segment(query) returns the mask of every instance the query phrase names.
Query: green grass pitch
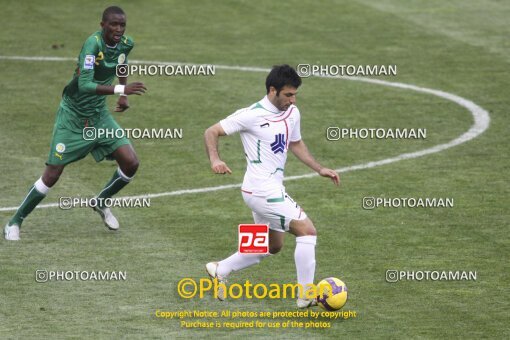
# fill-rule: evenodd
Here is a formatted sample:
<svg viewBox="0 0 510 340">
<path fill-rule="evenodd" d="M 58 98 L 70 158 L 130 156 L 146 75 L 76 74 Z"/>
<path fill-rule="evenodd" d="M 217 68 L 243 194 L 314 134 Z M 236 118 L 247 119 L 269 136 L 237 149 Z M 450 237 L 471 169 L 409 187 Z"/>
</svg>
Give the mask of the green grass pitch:
<svg viewBox="0 0 510 340">
<path fill-rule="evenodd" d="M 156 1 L 118 1 L 127 13 L 127 32 L 137 43 L 129 59 L 269 68 L 276 63 L 311 64 L 398 65 L 398 76 L 378 79 L 445 91 L 472 101 L 490 113 L 490 128 L 475 139 L 441 152 L 368 169 L 344 172 L 339 189 L 319 176 L 286 182 L 287 190 L 310 216 L 318 230 L 316 281 L 332 275 L 345 281 L 349 289 L 349 299 L 344 309 L 357 312 L 356 318 L 331 321 L 329 329 L 288 328 L 182 329 L 180 321 L 156 318 L 155 311 L 296 311 L 295 300 L 244 299 L 216 302 L 209 293 L 204 299 L 182 299 L 175 288 L 181 278 L 204 278 L 204 263 L 231 255 L 237 244 L 237 224 L 253 221 L 238 189 L 152 198 L 150 208 L 114 209 L 122 227 L 118 233 L 107 231 L 96 214 L 89 209 L 37 208 L 23 224 L 20 243 L 0 241 L 0 338 L 295 338 L 509 338 L 509 193 L 509 99 L 508 74 L 510 56 L 508 16 L 510 5 L 502 1 L 368 1 Z M 17 206 L 44 168 L 56 111 L 62 89 L 71 77 L 76 62 L 8 59 L 4 56 L 76 58 L 86 37 L 99 28 L 100 14 L 108 4 L 101 1 L 7 1 L 1 1 L 0 42 L 0 142 L 3 148 L 0 163 L 0 208 Z M 467 109 L 437 96 L 368 83 L 311 77 L 304 79 L 298 98 L 304 139 L 317 160 L 334 169 L 380 160 L 450 142 L 467 131 L 474 121 Z M 246 163 L 238 136 L 221 139 L 220 152 L 233 171 L 231 176 L 213 176 L 203 148 L 203 130 L 225 116 L 262 98 L 266 73 L 218 69 L 213 77 L 132 77 L 147 83 L 147 95 L 130 99 L 131 109 L 114 117 L 125 128 L 183 128 L 183 140 L 133 140 L 141 165 L 134 181 L 120 193 L 123 197 L 241 183 Z M 69 166 L 43 203 L 54 203 L 62 196 L 92 196 L 102 188 L 116 167 L 113 162 L 96 163 L 89 157 Z M 254 267 L 234 274 L 229 283 L 256 282 L 294 283 L 294 237 L 288 236 L 282 252 Z M 427 128 L 426 140 L 326 140 L 327 127 Z M 360 203 L 363 197 L 453 197 L 454 208 L 382 208 L 364 211 Z M 476 270 L 477 281 L 404 281 L 387 284 L 384 272 L 389 269 L 410 270 Z M 35 270 L 126 271 L 127 281 L 82 281 L 35 283 Z M 289 154 L 286 176 L 307 174 L 311 171 Z M 0 209 L 2 227 L 14 212 Z M 109 98 L 109 108 L 114 108 L 114 98 Z"/>
</svg>

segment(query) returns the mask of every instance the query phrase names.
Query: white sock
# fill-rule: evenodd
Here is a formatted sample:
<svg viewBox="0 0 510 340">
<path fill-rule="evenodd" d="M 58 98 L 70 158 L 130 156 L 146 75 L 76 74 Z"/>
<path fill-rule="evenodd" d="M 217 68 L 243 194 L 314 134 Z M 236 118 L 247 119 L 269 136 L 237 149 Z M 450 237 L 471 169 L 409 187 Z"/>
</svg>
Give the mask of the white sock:
<svg viewBox="0 0 510 340">
<path fill-rule="evenodd" d="M 40 193 L 44 195 L 48 195 L 46 194 L 49 192 L 50 188 L 46 186 L 42 180 L 42 177 L 38 179 L 34 184 L 35 189 Z"/>
<path fill-rule="evenodd" d="M 315 259 L 315 254 L 316 236 L 309 235 L 305 236 L 296 237 L 296 246 L 294 255 L 296 267 L 298 284 L 299 284 L 305 289 L 307 288 L 306 284 L 313 284 L 314 279 L 315 267 L 316 262 Z"/>
<path fill-rule="evenodd" d="M 240 254 L 238 251 L 229 257 L 219 262 L 217 269 L 217 274 L 222 277 L 226 277 L 233 271 L 237 271 L 249 267 L 258 263 L 265 257 L 266 257 L 270 254 Z"/>
</svg>

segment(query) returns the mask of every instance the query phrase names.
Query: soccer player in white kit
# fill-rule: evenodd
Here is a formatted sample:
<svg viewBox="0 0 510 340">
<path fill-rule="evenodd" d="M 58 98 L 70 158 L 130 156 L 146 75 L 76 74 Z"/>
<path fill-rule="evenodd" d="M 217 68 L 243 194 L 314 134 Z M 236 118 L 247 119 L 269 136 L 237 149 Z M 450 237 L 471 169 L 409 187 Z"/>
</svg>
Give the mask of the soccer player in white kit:
<svg viewBox="0 0 510 340">
<path fill-rule="evenodd" d="M 247 168 L 241 190 L 244 201 L 252 211 L 255 223 L 269 225 L 269 253 L 276 254 L 282 249 L 285 231 L 296 236 L 295 260 L 298 284 L 305 288 L 314 281 L 315 261 L 316 230 L 312 222 L 300 207 L 286 192 L 283 183 L 283 178 L 288 149 L 292 152 L 298 159 L 322 176 L 330 178 L 338 186 L 340 177 L 334 170 L 323 167 L 311 155 L 301 137 L 300 128 L 300 112 L 295 105 L 297 90 L 301 83 L 301 79 L 294 69 L 288 65 L 279 65 L 272 68 L 266 80 L 267 95 L 260 101 L 246 108 L 241 109 L 207 129 L 204 134 L 207 153 L 214 173 L 219 174 L 232 174 L 231 169 L 219 158 L 218 145 L 219 137 L 239 132 L 247 160 Z M 269 254 L 244 254 L 237 252 L 222 261 L 207 263 L 206 269 L 210 276 L 223 283 L 231 272 L 240 270 L 258 263 Z M 305 299 L 301 297 L 296 301 L 299 308 L 305 308 L 316 304 L 315 299 Z M 221 287 L 217 293 L 218 299 L 225 300 L 225 293 Z"/>
</svg>

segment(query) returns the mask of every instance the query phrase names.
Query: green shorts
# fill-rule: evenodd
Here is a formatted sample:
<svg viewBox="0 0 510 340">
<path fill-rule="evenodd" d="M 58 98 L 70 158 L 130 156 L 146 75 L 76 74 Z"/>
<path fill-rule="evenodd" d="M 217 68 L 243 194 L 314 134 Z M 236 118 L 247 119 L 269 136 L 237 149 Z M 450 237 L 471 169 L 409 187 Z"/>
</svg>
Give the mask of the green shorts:
<svg viewBox="0 0 510 340">
<path fill-rule="evenodd" d="M 122 145 L 131 144 L 128 138 L 122 136 L 119 138 L 115 136 L 103 136 L 95 138 L 92 134 L 85 134 L 84 131 L 98 129 L 114 131 L 122 128 L 119 125 L 108 111 L 99 112 L 97 117 L 87 119 L 81 118 L 77 118 L 74 114 L 61 105 L 58 110 L 51 143 L 49 155 L 46 164 L 51 165 L 65 165 L 79 160 L 91 153 L 96 161 L 100 163 L 104 158 L 111 159 L 111 154 Z"/>
</svg>

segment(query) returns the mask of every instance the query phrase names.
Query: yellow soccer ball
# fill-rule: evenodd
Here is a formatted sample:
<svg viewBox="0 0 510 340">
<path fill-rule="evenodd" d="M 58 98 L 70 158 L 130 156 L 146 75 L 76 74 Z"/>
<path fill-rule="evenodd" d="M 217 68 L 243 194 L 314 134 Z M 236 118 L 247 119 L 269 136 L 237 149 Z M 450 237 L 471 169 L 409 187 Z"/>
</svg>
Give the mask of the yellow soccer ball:
<svg viewBox="0 0 510 340">
<path fill-rule="evenodd" d="M 347 287 L 344 282 L 337 278 L 332 277 L 321 280 L 317 286 L 317 301 L 318 305 L 325 309 L 329 311 L 333 311 L 341 309 L 345 304 L 348 298 Z"/>
</svg>

